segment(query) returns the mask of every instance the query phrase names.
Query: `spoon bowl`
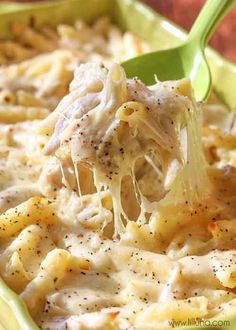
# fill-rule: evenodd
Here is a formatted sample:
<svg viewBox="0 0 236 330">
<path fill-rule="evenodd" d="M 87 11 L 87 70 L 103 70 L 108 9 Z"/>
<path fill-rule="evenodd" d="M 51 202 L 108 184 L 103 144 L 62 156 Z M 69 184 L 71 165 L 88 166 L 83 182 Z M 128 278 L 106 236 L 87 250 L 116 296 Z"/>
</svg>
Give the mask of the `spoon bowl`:
<svg viewBox="0 0 236 330">
<path fill-rule="evenodd" d="M 146 54 L 133 58 L 122 63 L 124 69 L 128 78 L 137 77 L 147 85 L 151 85 L 155 83 L 157 79 L 161 81 L 170 80 L 175 80 L 187 77 L 191 80 L 195 96 L 198 101 L 206 99 L 211 89 L 211 74 L 205 55 L 204 51 L 207 41 L 218 24 L 234 4 L 236 0 L 208 0 L 196 20 L 190 32 L 188 39 L 181 45 L 174 48 Z"/>
<path fill-rule="evenodd" d="M 187 76 L 191 79 L 193 88 L 195 92 L 195 96 L 197 100 L 201 100 L 206 99 L 211 87 L 211 77 L 210 70 L 203 51 L 194 44 L 186 43 L 179 47 L 161 51 L 149 53 L 145 55 L 142 55 L 122 63 L 122 65 L 126 72 L 127 78 L 138 77 L 143 82 L 148 85 L 153 85 L 157 79 L 161 81 L 170 80 L 177 80 Z"/>
</svg>

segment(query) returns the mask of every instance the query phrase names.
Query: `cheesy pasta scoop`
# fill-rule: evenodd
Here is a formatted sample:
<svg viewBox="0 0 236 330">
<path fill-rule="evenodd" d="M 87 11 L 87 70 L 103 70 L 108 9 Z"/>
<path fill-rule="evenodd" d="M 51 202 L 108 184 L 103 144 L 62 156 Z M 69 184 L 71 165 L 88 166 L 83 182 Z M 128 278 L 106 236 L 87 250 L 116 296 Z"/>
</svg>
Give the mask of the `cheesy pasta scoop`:
<svg viewBox="0 0 236 330">
<path fill-rule="evenodd" d="M 152 212 L 157 208 L 160 203 L 193 203 L 197 200 L 206 198 L 210 192 L 210 187 L 207 176 L 206 167 L 201 144 L 199 117 L 200 111 L 192 96 L 190 82 L 186 79 L 174 82 L 157 83 L 149 88 L 136 78 L 127 81 L 124 71 L 119 65 L 115 64 L 108 70 L 101 63 L 88 63 L 80 66 L 75 73 L 74 79 L 70 86 L 70 93 L 62 99 L 54 112 L 43 121 L 44 130 L 54 131 L 44 150 L 45 154 L 55 154 L 59 158 L 69 156 L 73 162 L 78 185 L 78 191 L 80 191 L 78 164 L 83 163 L 92 170 L 95 184 L 97 191 L 109 190 L 111 194 L 113 203 L 115 230 L 115 236 L 124 232 L 124 224 L 130 220 L 122 206 L 121 198 L 122 184 L 125 178 L 131 177 L 135 196 L 140 208 L 138 223 L 145 223 Z M 142 186 L 139 174 L 141 166 L 146 171 L 145 186 L 155 185 L 157 191 L 161 192 L 156 200 L 146 195 Z M 153 171 L 156 175 L 147 175 L 149 171 Z"/>
</svg>

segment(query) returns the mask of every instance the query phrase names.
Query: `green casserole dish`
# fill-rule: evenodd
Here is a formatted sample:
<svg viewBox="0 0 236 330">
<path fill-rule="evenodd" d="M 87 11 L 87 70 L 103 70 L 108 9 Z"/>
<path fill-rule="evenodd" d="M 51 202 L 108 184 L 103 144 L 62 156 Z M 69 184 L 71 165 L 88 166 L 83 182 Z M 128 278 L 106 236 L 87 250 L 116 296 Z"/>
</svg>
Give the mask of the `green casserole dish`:
<svg viewBox="0 0 236 330">
<path fill-rule="evenodd" d="M 27 22 L 30 17 L 35 16 L 37 26 L 47 21 L 54 25 L 61 23 L 73 23 L 76 18 L 80 17 L 84 20 L 89 23 L 93 21 L 98 17 L 104 15 L 110 16 L 115 23 L 122 29 L 131 31 L 145 40 L 155 48 L 160 49 L 168 48 L 176 45 L 182 40 L 186 39 L 186 33 L 169 21 L 159 15 L 146 6 L 135 0 L 61 0 L 53 2 L 48 2 L 32 4 L 20 4 L 5 2 L 0 2 L 0 37 L 5 37 L 10 38 L 9 23 L 13 21 Z M 38 328 L 31 318 L 24 304 L 18 296 L 8 288 L 4 282 L 0 278 L 0 330 L 36 330 Z M 222 101 L 231 109 L 236 108 L 236 94 L 234 90 L 236 83 L 236 65 L 225 60 L 221 56 L 211 49 L 207 49 L 207 57 L 209 61 L 211 69 L 214 89 Z M 188 324 L 178 330 L 195 330 L 199 329 L 218 330 L 236 330 L 236 315 L 226 319 L 221 319 L 217 326 L 190 326 Z"/>
</svg>

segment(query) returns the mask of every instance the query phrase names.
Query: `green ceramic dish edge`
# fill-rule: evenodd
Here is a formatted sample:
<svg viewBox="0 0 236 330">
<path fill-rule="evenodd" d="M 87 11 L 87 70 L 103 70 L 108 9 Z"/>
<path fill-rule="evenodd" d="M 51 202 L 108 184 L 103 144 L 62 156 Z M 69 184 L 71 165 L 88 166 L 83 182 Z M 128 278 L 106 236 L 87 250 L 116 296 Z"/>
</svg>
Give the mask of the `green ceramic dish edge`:
<svg viewBox="0 0 236 330">
<path fill-rule="evenodd" d="M 35 324 L 31 318 L 27 309 L 25 305 L 17 294 L 14 293 L 4 282 L 0 277 L 0 329 L 11 330 L 38 330 L 38 328 Z"/>
<path fill-rule="evenodd" d="M 181 29 L 156 13 L 146 6 L 134 0 L 91 0 L 87 1 L 81 0 L 61 0 L 56 2 L 48 2 L 32 4 L 0 3 L 0 35 L 6 37 L 10 37 L 9 24 L 15 19 L 25 22 L 32 16 L 36 17 L 36 24 L 39 25 L 47 19 L 51 23 L 57 24 L 61 22 L 66 23 L 70 23 L 80 16 L 87 22 L 91 22 L 97 17 L 103 15 L 110 15 L 120 27 L 134 32 L 146 40 L 158 49 L 162 49 L 174 46 L 186 38 L 186 33 Z M 29 314 L 22 300 L 12 290 L 11 291 L 0 277 L 0 330 L 39 330 Z M 233 89 L 236 84 L 236 65 L 225 60 L 213 50 L 207 48 L 207 55 L 211 68 L 215 90 L 225 103 L 232 108 L 236 108 L 236 94 Z M 178 330 L 236 330 L 236 315 L 232 315 L 231 317 L 221 318 L 222 325 L 224 321 L 229 321 L 231 325 L 221 326 L 219 321 L 219 326 L 190 326 L 178 327 Z M 78 11 L 74 10 L 74 6 L 78 7 Z"/>
</svg>

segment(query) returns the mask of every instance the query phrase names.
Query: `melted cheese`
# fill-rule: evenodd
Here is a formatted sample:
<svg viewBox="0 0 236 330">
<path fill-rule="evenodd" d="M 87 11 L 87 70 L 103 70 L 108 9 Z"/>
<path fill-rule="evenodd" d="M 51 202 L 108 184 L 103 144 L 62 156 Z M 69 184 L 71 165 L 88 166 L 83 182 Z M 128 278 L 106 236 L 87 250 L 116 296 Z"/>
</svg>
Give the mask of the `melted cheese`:
<svg viewBox="0 0 236 330">
<path fill-rule="evenodd" d="M 132 178 L 137 200 L 141 208 L 139 223 L 146 223 L 146 213 L 151 213 L 158 207 L 156 202 L 149 201 L 142 193 L 138 183 L 135 170 L 138 159 L 146 159 L 155 171 L 160 172 L 162 179 L 158 181 L 158 174 L 154 183 L 167 193 L 163 203 L 192 203 L 206 198 L 209 193 L 208 181 L 201 143 L 199 128 L 199 110 L 192 99 L 181 93 L 184 87 L 188 93 L 190 89 L 188 80 L 178 83 L 159 83 L 149 88 L 136 79 L 126 81 L 123 69 L 115 64 L 109 71 L 101 65 L 91 63 L 80 66 L 71 85 L 70 94 L 61 101 L 54 113 L 45 120 L 42 125 L 49 125 L 57 119 L 55 126 L 55 131 L 45 148 L 45 154 L 53 153 L 60 147 L 58 151 L 58 157 L 64 153 L 69 154 L 74 164 L 84 163 L 92 169 L 97 192 L 108 188 L 112 196 L 115 219 L 115 236 L 122 233 L 125 229 L 121 216 L 127 221 L 129 220 L 122 207 L 121 200 L 121 187 L 123 178 L 128 176 Z M 146 177 L 145 185 L 150 185 Z M 89 77 L 94 77 L 91 81 Z"/>
</svg>

